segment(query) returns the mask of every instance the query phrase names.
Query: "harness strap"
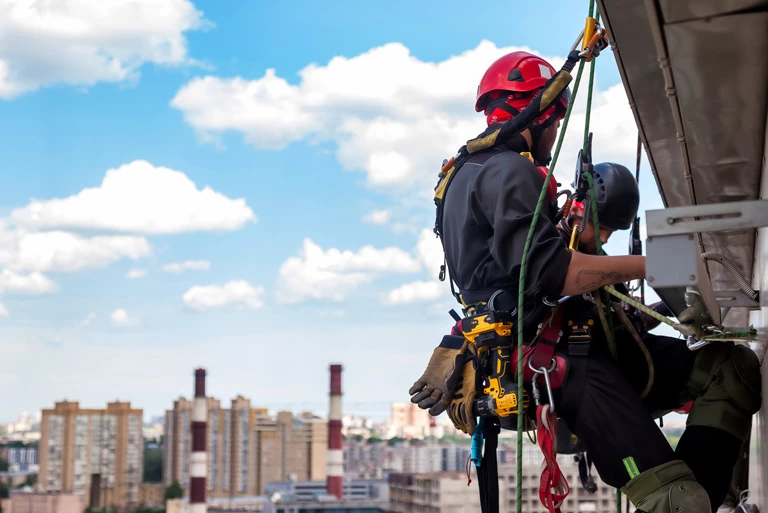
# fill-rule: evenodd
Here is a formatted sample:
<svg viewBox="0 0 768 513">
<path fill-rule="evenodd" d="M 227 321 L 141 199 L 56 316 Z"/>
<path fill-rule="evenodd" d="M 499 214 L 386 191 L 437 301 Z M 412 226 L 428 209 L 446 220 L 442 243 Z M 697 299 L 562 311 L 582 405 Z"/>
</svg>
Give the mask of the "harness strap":
<svg viewBox="0 0 768 513">
<path fill-rule="evenodd" d="M 553 360 L 556 346 L 562 335 L 562 312 L 558 307 L 554 307 L 552 314 L 542 327 L 531 358 L 531 365 L 534 369 L 538 369 L 542 368 L 549 369 Z"/>
<path fill-rule="evenodd" d="M 485 446 L 481 465 L 477 467 L 481 507 L 481 513 L 499 513 L 499 494 L 497 454 L 499 426 L 492 422 L 482 422 L 483 436 L 485 442 Z"/>
<path fill-rule="evenodd" d="M 537 409 L 538 430 L 537 428 L 538 441 L 544 457 L 542 464 L 542 471 L 540 480 L 539 495 L 540 500 L 550 513 L 561 513 L 560 509 L 566 498 L 570 492 L 570 488 L 565 477 L 560 470 L 557 460 L 556 438 L 557 426 L 557 418 L 549 405 L 541 405 Z"/>
</svg>

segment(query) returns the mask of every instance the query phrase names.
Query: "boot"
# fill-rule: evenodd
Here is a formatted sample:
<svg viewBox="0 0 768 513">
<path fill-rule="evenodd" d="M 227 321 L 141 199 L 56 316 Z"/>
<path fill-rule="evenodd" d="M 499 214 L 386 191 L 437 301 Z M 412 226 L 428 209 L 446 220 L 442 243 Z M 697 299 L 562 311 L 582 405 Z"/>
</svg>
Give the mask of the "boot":
<svg viewBox="0 0 768 513">
<path fill-rule="evenodd" d="M 709 497 L 703 487 L 698 483 L 689 467 L 682 461 L 676 460 L 645 471 L 633 478 L 622 490 L 639 511 L 647 513 L 711 513 Z"/>
</svg>

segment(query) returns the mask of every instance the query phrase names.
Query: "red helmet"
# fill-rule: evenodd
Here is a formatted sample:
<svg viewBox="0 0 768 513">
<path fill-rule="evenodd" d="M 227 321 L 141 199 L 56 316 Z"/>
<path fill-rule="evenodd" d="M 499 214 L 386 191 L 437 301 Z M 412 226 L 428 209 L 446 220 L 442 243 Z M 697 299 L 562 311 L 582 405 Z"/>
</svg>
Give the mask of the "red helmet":
<svg viewBox="0 0 768 513">
<path fill-rule="evenodd" d="M 556 75 L 556 70 L 544 59 L 524 51 L 519 51 L 505 55 L 494 62 L 487 70 L 482 78 L 478 87 L 475 107 L 477 112 L 484 111 L 488 101 L 494 92 L 507 91 L 521 93 L 530 93 L 543 87 L 552 76 Z M 563 94 L 560 101 L 567 108 L 569 94 Z"/>
</svg>

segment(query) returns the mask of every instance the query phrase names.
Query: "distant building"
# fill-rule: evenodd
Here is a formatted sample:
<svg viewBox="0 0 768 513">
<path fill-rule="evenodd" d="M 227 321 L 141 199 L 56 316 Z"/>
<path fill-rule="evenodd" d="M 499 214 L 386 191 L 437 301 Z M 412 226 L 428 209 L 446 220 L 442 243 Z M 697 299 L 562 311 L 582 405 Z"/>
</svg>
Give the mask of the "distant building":
<svg viewBox="0 0 768 513">
<path fill-rule="evenodd" d="M 162 483 L 141 483 L 139 490 L 139 504 L 147 506 L 158 507 L 163 507 L 165 502 L 166 485 Z"/>
<path fill-rule="evenodd" d="M 40 493 L 24 492 L 12 492 L 8 500 L 2 500 L 2 509 L 3 513 L 82 513 L 83 509 L 83 505 L 79 497 L 73 494 Z"/>
<path fill-rule="evenodd" d="M 420 441 L 416 443 L 401 443 L 390 446 L 387 442 L 371 443 L 347 439 L 344 444 L 344 458 L 346 475 L 369 478 L 384 477 L 387 472 L 404 473 L 459 472 L 464 471 L 470 452 L 469 444 L 447 443 L 432 441 Z"/>
<path fill-rule="evenodd" d="M 326 476 L 327 422 L 308 413 L 296 416 L 289 412 L 281 412 L 274 418 L 269 416 L 266 409 L 252 408 L 249 400 L 239 396 L 233 400 L 229 409 L 221 408 L 220 401 L 208 397 L 207 450 L 208 472 L 207 481 L 207 496 L 212 499 L 256 496 L 263 494 L 267 482 L 285 480 L 291 475 L 297 480 L 324 480 Z M 165 423 L 164 453 L 165 483 L 179 482 L 187 495 L 189 482 L 189 463 L 191 452 L 191 401 L 181 398 L 174 402 L 174 409 L 166 412 Z"/>
<path fill-rule="evenodd" d="M 83 504 L 95 508 L 129 508 L 139 504 L 139 487 L 142 477 L 143 444 L 142 435 L 142 410 L 132 408 L 129 402 L 110 402 L 105 409 L 80 409 L 79 402 L 56 402 L 54 409 L 43 410 L 41 424 L 41 441 L 39 447 L 39 475 L 37 487 L 40 492 L 75 494 Z"/>
<path fill-rule="evenodd" d="M 388 501 L 389 487 L 387 479 L 345 479 L 343 487 L 344 494 L 343 501 L 327 495 L 326 485 L 325 481 L 269 483 L 266 488 L 266 499 L 262 512 L 267 513 L 318 513 L 324 511 L 330 513 L 341 513 L 347 511 L 351 513 L 381 513 L 388 510 Z"/>
<path fill-rule="evenodd" d="M 457 472 L 442 472 L 436 473 L 416 474 L 412 473 L 394 474 L 389 475 L 389 513 L 477 513 L 479 509 L 479 495 L 477 479 L 473 479 L 468 487 L 466 474 Z M 505 488 L 500 487 L 500 504 L 506 503 Z"/>
<path fill-rule="evenodd" d="M 38 471 L 38 449 L 36 445 L 14 445 L 8 446 L 0 445 L 0 459 L 4 459 L 9 463 L 9 472 L 17 472 Z"/>
</svg>

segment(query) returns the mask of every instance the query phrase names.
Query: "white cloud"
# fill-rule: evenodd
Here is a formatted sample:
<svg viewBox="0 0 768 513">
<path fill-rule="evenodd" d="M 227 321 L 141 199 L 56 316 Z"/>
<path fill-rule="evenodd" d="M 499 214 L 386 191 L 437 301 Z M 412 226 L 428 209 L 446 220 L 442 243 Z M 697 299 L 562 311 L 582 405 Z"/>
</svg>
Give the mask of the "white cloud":
<svg viewBox="0 0 768 513">
<path fill-rule="evenodd" d="M 88 86 L 101 82 L 136 81 L 139 76 L 139 68 L 145 63 L 164 65 L 194 64 L 188 57 L 185 32 L 204 27 L 206 23 L 201 12 L 188 0 L 111 0 L 107 2 L 99 0 L 77 0 L 33 1 L 5 0 L 0 3 L 0 98 L 9 99 L 26 92 L 57 84 Z"/>
<path fill-rule="evenodd" d="M 181 274 L 188 270 L 197 271 L 205 271 L 211 268 L 210 262 L 206 261 L 198 261 L 188 260 L 186 261 L 173 263 L 164 265 L 162 269 L 166 272 L 177 274 Z"/>
<path fill-rule="evenodd" d="M 31 232 L 21 229 L 5 231 L 0 228 L 0 265 L 16 271 L 36 271 L 40 272 L 57 271 L 69 272 L 90 269 L 102 268 L 122 258 L 127 258 L 135 261 L 151 254 L 151 246 L 145 238 L 133 236 L 97 236 L 89 238 L 63 231 Z"/>
<path fill-rule="evenodd" d="M 232 131 L 242 133 L 248 142 L 260 148 L 280 149 L 297 140 L 330 141 L 336 144 L 337 159 L 345 169 L 365 171 L 370 186 L 388 190 L 430 193 L 443 159 L 452 156 L 460 146 L 485 128 L 485 118 L 473 109 L 477 85 L 488 65 L 505 53 L 526 48 L 510 47 L 500 48 L 488 41 L 482 41 L 477 47 L 439 62 L 422 61 L 410 54 L 409 49 L 398 43 L 386 44 L 351 58 L 335 57 L 324 65 L 310 64 L 300 71 L 298 84 L 293 85 L 270 69 L 259 79 L 208 77 L 193 79 L 178 91 L 170 105 L 182 111 L 186 121 L 207 140 L 216 140 L 220 134 Z M 634 162 L 637 129 L 621 84 L 604 91 L 594 91 L 592 113 L 596 159 Z M 587 73 L 584 72 L 580 94 L 570 121 L 570 137 L 566 138 L 557 175 L 563 183 L 570 182 L 574 162 L 583 137 Z M 546 57 L 558 69 L 564 58 Z"/>
<path fill-rule="evenodd" d="M 371 281 L 377 274 L 388 273 L 408 273 L 418 271 L 422 265 L 408 253 L 396 247 L 377 249 L 367 245 L 356 252 L 339 250 L 335 248 L 325 250 L 309 239 L 305 239 L 300 257 L 289 258 L 280 268 L 277 296 L 282 303 L 297 303 L 311 299 L 341 301 L 353 290 L 361 284 Z"/>
<path fill-rule="evenodd" d="M 116 327 L 125 327 L 134 326 L 138 324 L 138 319 L 129 316 L 126 310 L 121 308 L 117 308 L 111 313 L 110 318 L 112 325 Z"/>
<path fill-rule="evenodd" d="M 418 257 L 429 277 L 429 280 L 419 280 L 405 284 L 389 292 L 384 300 L 385 304 L 394 305 L 430 301 L 438 299 L 450 290 L 447 282 L 440 282 L 438 278 L 440 266 L 444 263 L 443 249 L 439 240 L 430 229 L 423 229 L 419 235 L 416 250 Z"/>
<path fill-rule="evenodd" d="M 404 304 L 421 301 L 428 301 L 437 299 L 444 295 L 449 289 L 447 284 L 434 279 L 433 281 L 417 281 L 405 284 L 389 292 L 385 301 L 386 304 L 394 305 L 399 304 Z"/>
<path fill-rule="evenodd" d="M 4 305 L 5 304 L 0 303 L 0 317 L 8 317 L 9 315 L 9 313 L 7 309 Z"/>
<path fill-rule="evenodd" d="M 213 285 L 205 286 L 194 286 L 184 293 L 182 298 L 185 305 L 192 310 L 202 311 L 230 306 L 243 306 L 250 309 L 260 309 L 264 304 L 263 299 L 264 287 L 254 287 L 245 280 L 234 280 L 226 283 L 222 286 Z"/>
<path fill-rule="evenodd" d="M 379 225 L 386 225 L 390 220 L 393 213 L 389 210 L 376 210 L 371 212 L 363 217 L 363 221 L 370 224 Z"/>
<path fill-rule="evenodd" d="M 234 230 L 242 228 L 247 222 L 256 222 L 255 215 L 244 199 L 231 199 L 207 186 L 201 189 L 182 172 L 163 167 L 156 167 L 144 160 L 138 160 L 114 169 L 108 170 L 100 186 L 84 189 L 77 194 L 63 199 L 35 200 L 25 207 L 12 210 L 11 219 L 20 225 L 37 228 L 55 228 L 59 227 L 95 229 L 152 234 L 161 234 L 211 230 Z"/>
<path fill-rule="evenodd" d="M 20 274 L 9 269 L 5 269 L 0 272 L 0 293 L 8 292 L 13 293 L 38 295 L 43 294 L 53 293 L 58 290 L 58 286 L 48 278 L 39 272 L 35 272 L 28 274 Z"/>
<path fill-rule="evenodd" d="M 146 269 L 141 269 L 135 268 L 137 269 L 132 269 L 126 274 L 126 278 L 129 279 L 139 279 L 147 276 L 148 273 Z"/>
<path fill-rule="evenodd" d="M 79 322 L 80 327 L 81 326 L 89 326 L 91 325 L 93 320 L 96 318 L 96 314 L 94 312 L 90 312 L 83 320 Z"/>
<path fill-rule="evenodd" d="M 433 182 L 442 159 L 452 155 L 464 141 L 482 130 L 484 118 L 474 112 L 473 102 L 478 80 L 491 62 L 513 48 L 498 48 L 492 43 L 484 41 L 476 48 L 437 63 L 421 61 L 410 54 L 408 48 L 398 43 L 390 43 L 351 58 L 335 57 L 324 66 L 312 64 L 299 71 L 300 83 L 293 86 L 269 69 L 261 79 L 247 80 L 240 77 L 229 79 L 210 76 L 193 80 L 180 89 L 170 105 L 182 111 L 186 120 L 205 138 L 212 139 L 228 131 L 242 132 L 249 143 L 258 147 L 278 149 L 303 138 L 334 141 L 338 145 L 337 155 L 344 168 L 366 171 L 369 184 L 386 188 L 422 185 Z"/>
</svg>

